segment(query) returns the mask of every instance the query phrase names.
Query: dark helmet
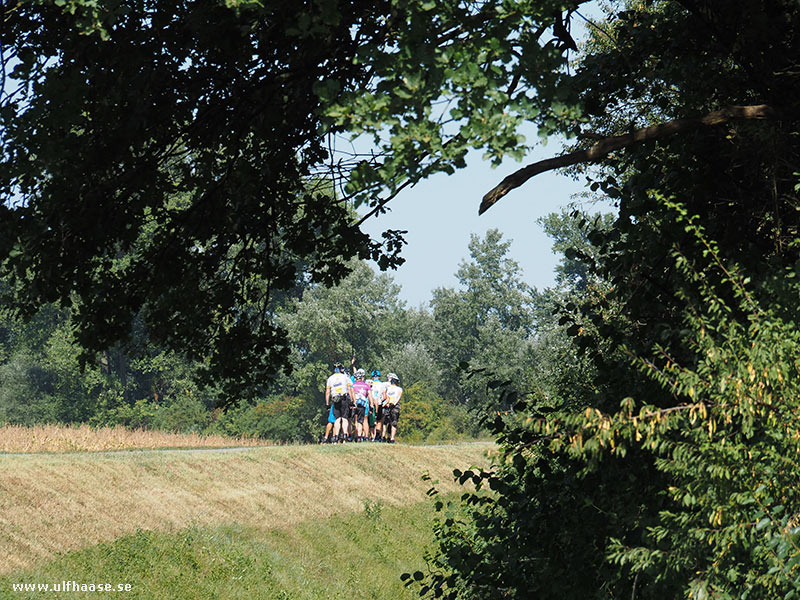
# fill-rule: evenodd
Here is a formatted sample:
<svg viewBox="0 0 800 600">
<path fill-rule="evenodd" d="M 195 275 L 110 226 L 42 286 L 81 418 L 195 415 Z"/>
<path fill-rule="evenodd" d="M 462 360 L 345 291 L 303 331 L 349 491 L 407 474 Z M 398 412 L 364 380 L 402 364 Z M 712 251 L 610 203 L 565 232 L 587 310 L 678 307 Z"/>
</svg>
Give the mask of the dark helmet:
<svg viewBox="0 0 800 600">
<path fill-rule="evenodd" d="M 343 367 L 342 363 L 338 362 L 334 362 L 336 363 L 333 363 L 333 368 L 334 372 L 343 372 Z"/>
</svg>

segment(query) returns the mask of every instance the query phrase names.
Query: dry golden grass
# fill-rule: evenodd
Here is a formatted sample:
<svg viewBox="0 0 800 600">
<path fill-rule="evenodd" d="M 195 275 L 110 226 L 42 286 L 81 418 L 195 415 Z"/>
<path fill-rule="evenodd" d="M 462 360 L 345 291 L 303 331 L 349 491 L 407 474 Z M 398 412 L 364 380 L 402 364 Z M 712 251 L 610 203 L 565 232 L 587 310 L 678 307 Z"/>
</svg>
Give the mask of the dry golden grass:
<svg viewBox="0 0 800 600">
<path fill-rule="evenodd" d="M 57 553 L 106 542 L 141 529 L 172 531 L 191 525 L 208 526 L 232 522 L 267 529 L 291 526 L 305 520 L 325 518 L 337 513 L 363 510 L 365 500 L 382 502 L 388 506 L 424 501 L 429 484 L 420 478 L 426 469 L 444 492 L 459 489 L 452 481 L 452 469 L 488 464 L 487 453 L 495 450 L 491 443 L 445 446 L 392 446 L 374 444 L 256 448 L 247 450 L 159 451 L 99 454 L 35 454 L 23 456 L 0 455 L 0 558 L 0 573 L 8 573 L 53 558 Z"/>
<path fill-rule="evenodd" d="M 185 448 L 208 447 L 218 448 L 237 446 L 258 446 L 271 445 L 267 441 L 250 438 L 233 438 L 217 435 L 181 434 L 138 429 L 132 430 L 120 426 L 114 427 L 92 428 L 87 425 L 74 426 L 52 425 L 38 425 L 30 427 L 10 425 L 2 425 L 0 429 L 0 452 L 12 453 L 98 451 L 164 448 Z"/>
</svg>

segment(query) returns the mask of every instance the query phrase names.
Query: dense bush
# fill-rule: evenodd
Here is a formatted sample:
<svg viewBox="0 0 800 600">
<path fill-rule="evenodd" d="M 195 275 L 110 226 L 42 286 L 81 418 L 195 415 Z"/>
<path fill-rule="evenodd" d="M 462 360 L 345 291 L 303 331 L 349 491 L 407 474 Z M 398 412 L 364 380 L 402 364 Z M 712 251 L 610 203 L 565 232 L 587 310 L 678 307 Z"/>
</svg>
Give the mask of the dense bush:
<svg viewBox="0 0 800 600">
<path fill-rule="evenodd" d="M 216 426 L 221 431 L 229 435 L 258 437 L 283 442 L 307 442 L 319 435 L 319 428 L 315 431 L 307 431 L 307 421 L 310 413 L 316 416 L 318 411 L 314 411 L 300 398 L 288 396 L 277 396 L 254 404 L 231 410 L 220 418 Z"/>
<path fill-rule="evenodd" d="M 418 382 L 404 389 L 401 405 L 401 418 L 397 433 L 403 441 L 414 442 L 426 441 L 431 442 L 437 442 L 449 440 L 455 440 L 479 434 L 480 429 L 464 407 L 459 406 L 449 403 L 431 389 L 428 384 Z"/>
<path fill-rule="evenodd" d="M 185 394 L 166 405 L 159 407 L 155 412 L 152 422 L 152 428 L 181 433 L 201 433 L 207 430 L 211 422 L 211 414 L 203 403 L 196 398 L 187 390 Z"/>
<path fill-rule="evenodd" d="M 50 394 L 55 377 L 53 373 L 43 367 L 41 361 L 31 353 L 25 351 L 16 353 L 0 367 L 0 422 L 6 422 L 26 425 L 55 421 L 57 414 L 57 409 Z"/>
</svg>

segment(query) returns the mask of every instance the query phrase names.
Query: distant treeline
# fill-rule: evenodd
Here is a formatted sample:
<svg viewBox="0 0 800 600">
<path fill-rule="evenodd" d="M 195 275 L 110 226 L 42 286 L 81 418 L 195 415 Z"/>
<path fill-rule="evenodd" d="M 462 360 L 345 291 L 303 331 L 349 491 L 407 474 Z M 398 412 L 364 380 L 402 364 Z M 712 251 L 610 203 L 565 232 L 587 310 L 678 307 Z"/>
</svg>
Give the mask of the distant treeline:
<svg viewBox="0 0 800 600">
<path fill-rule="evenodd" d="M 47 306 L 26 322 L 7 314 L 0 319 L 0 421 L 16 424 L 55 423 L 88 423 L 99 426 L 120 425 L 173 431 L 255 436 L 278 441 L 308 442 L 319 437 L 325 419 L 324 384 L 334 360 L 349 363 L 354 356 L 358 367 L 398 373 L 404 390 L 400 437 L 413 441 L 451 440 L 482 434 L 481 411 L 491 401 L 492 382 L 512 380 L 524 386 L 536 379 L 537 364 L 542 364 L 542 327 L 554 299 L 525 285 L 518 265 L 508 257 L 510 242 L 494 229 L 483 238 L 473 236 L 469 245 L 470 259 L 462 262 L 456 273 L 460 287 L 435 289 L 429 307 L 409 308 L 399 299 L 400 288 L 388 274 L 378 274 L 363 260 L 348 263 L 349 275 L 336 287 L 305 285 L 280 300 L 274 308 L 278 321 L 287 331 L 292 344 L 291 373 L 280 373 L 274 381 L 264 382 L 262 394 L 222 410 L 222 389 L 203 381 L 203 362 L 155 347 L 144 328 L 137 325 L 127 346 L 116 346 L 101 354 L 85 356 L 75 340 L 75 325 L 70 307 Z M 554 215 L 546 225 L 553 232 L 567 222 Z"/>
</svg>

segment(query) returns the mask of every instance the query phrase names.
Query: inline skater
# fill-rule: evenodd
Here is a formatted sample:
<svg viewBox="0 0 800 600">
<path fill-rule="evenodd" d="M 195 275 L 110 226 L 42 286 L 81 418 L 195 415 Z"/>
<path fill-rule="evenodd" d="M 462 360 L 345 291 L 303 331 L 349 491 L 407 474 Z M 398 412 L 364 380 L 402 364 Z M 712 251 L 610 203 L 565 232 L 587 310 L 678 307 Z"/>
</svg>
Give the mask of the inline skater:
<svg viewBox="0 0 800 600">
<path fill-rule="evenodd" d="M 369 400 L 370 387 L 365 380 L 365 373 L 364 369 L 358 369 L 355 373 L 355 381 L 352 388 L 355 401 L 354 417 L 355 425 L 355 441 L 359 442 L 367 440 L 368 428 Z"/>
<path fill-rule="evenodd" d="M 365 441 L 372 441 L 375 422 L 375 410 L 372 403 L 371 392 L 374 381 L 370 373 L 370 377 L 365 381 L 369 385 L 370 391 L 368 395 L 368 401 L 367 408 L 368 412 L 367 417 L 367 424 L 365 437 Z"/>
<path fill-rule="evenodd" d="M 356 412 L 355 395 L 351 394 L 350 398 L 348 424 L 349 429 L 346 441 L 350 442 L 354 441 L 354 436 L 356 432 L 355 420 Z M 356 370 L 357 372 L 355 357 L 353 356 L 349 367 L 345 367 L 344 372 L 349 378 L 352 386 L 356 381 Z"/>
<path fill-rule="evenodd" d="M 348 434 L 348 422 L 350 402 L 353 400 L 352 384 L 349 377 L 344 372 L 342 364 L 338 362 L 333 364 L 333 373 L 327 380 L 326 385 L 325 396 L 326 406 L 332 407 L 334 421 L 332 442 L 346 441 Z M 342 433 L 341 439 L 339 436 L 340 430 Z"/>
<path fill-rule="evenodd" d="M 331 435 L 334 424 L 336 420 L 333 415 L 333 406 L 328 406 L 329 409 L 327 419 L 325 430 L 323 437 L 320 442 L 323 444 L 327 443 L 331 443 Z"/>
<path fill-rule="evenodd" d="M 400 400 L 404 391 L 399 385 L 399 380 L 398 375 L 391 373 L 387 376 L 388 384 L 385 391 L 384 418 L 385 437 L 387 438 L 388 443 L 395 443 L 395 439 L 400 411 Z"/>
<path fill-rule="evenodd" d="M 332 443 L 331 436 L 334 424 L 337 421 L 333 414 L 333 406 L 329 404 L 329 409 L 328 414 L 327 421 L 323 437 L 320 442 L 323 444 L 328 443 Z"/>
<path fill-rule="evenodd" d="M 371 429 L 370 433 L 372 441 L 381 441 L 383 432 L 383 407 L 385 399 L 385 390 L 387 383 L 380 380 L 381 374 L 379 370 L 372 370 L 372 376 L 373 380 L 370 393 L 370 403 L 374 417 L 370 420 Z"/>
</svg>

